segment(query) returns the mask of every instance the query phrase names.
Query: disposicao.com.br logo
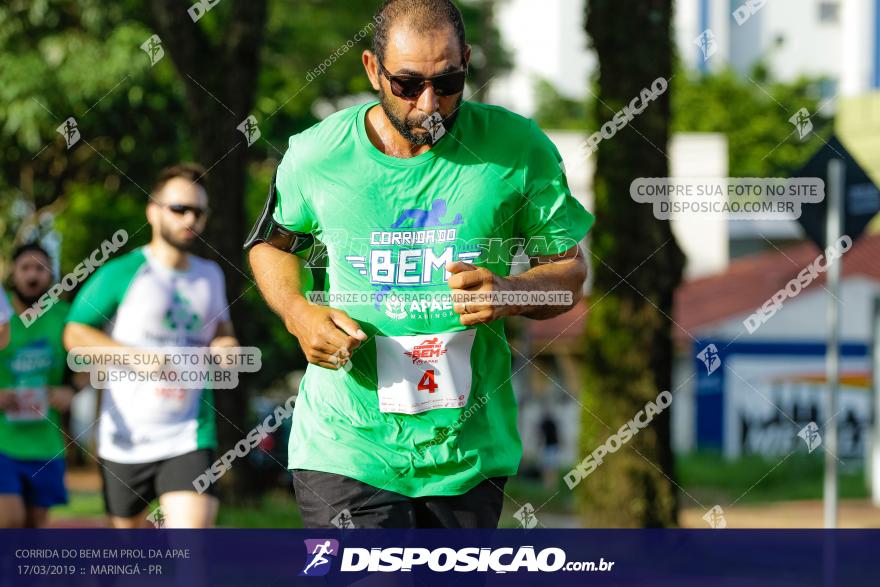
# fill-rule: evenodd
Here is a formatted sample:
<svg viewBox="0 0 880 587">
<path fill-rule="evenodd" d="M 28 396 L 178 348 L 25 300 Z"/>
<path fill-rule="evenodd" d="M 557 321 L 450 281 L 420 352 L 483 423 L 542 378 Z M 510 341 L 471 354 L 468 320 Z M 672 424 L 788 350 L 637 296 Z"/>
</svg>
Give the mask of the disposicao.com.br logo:
<svg viewBox="0 0 880 587">
<path fill-rule="evenodd" d="M 337 540 L 333 539 L 305 539 L 305 544 L 307 555 L 306 564 L 299 576 L 325 576 L 330 570 L 332 557 L 337 556 L 339 551 L 339 544 Z"/>
<path fill-rule="evenodd" d="M 489 548 L 485 547 L 441 548 L 401 547 L 373 548 L 348 547 L 342 550 L 339 572 L 411 572 L 414 567 L 425 567 L 432 572 L 492 572 L 501 574 L 521 571 L 536 572 L 574 571 L 599 572 L 611 571 L 615 563 L 611 561 L 567 561 L 564 549 L 552 547 L 536 551 L 533 546 L 523 546 L 516 548 L 509 547 Z M 336 557 L 339 553 L 338 541 L 329 539 L 305 540 L 308 555 L 306 564 L 300 576 L 325 576 L 331 567 L 331 557 Z"/>
</svg>

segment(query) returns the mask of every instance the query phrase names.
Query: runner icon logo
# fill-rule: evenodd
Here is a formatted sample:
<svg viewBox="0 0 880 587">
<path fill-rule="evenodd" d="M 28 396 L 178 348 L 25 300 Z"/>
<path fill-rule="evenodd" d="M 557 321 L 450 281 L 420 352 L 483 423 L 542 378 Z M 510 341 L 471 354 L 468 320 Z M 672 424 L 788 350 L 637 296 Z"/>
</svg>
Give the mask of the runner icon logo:
<svg viewBox="0 0 880 587">
<path fill-rule="evenodd" d="M 707 369 L 707 374 L 711 375 L 721 364 L 721 360 L 719 352 L 715 344 L 708 344 L 697 356 L 697 358 L 702 361 Z"/>
<path fill-rule="evenodd" d="M 412 351 L 405 351 L 404 354 L 412 359 L 413 364 L 435 364 L 439 358 L 447 352 L 442 342 L 437 336 L 430 339 L 426 339 L 413 347 Z"/>
<path fill-rule="evenodd" d="M 523 528 L 528 529 L 534 528 L 538 523 L 538 519 L 534 508 L 531 503 L 526 503 L 518 510 L 513 514 L 514 518 L 518 520 Z"/>
<path fill-rule="evenodd" d="M 331 521 L 334 526 L 341 529 L 353 529 L 356 527 L 353 521 L 353 517 L 349 509 L 344 509 L 336 515 Z"/>
<path fill-rule="evenodd" d="M 304 539 L 306 549 L 307 557 L 305 566 L 299 576 L 306 576 L 313 577 L 326 575 L 330 570 L 332 559 L 338 555 L 339 551 L 339 544 L 337 540 L 333 539 Z"/>
</svg>

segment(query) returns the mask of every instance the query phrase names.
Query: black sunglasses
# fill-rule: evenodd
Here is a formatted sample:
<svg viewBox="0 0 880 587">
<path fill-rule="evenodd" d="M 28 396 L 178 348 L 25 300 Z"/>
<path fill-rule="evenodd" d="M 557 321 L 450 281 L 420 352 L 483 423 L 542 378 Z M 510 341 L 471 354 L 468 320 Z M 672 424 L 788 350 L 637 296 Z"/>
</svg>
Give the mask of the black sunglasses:
<svg viewBox="0 0 880 587">
<path fill-rule="evenodd" d="M 197 220 L 208 213 L 208 209 L 199 207 L 180 204 L 158 204 L 162 207 L 166 208 L 176 215 L 184 216 L 187 212 L 192 212 L 194 216 Z"/>
<path fill-rule="evenodd" d="M 460 70 L 429 77 L 391 74 L 379 60 L 379 70 L 389 81 L 392 92 L 395 96 L 408 99 L 418 98 L 424 90 L 426 84 L 429 82 L 438 96 L 450 96 L 462 92 L 464 88 L 467 74 L 467 66 Z"/>
</svg>

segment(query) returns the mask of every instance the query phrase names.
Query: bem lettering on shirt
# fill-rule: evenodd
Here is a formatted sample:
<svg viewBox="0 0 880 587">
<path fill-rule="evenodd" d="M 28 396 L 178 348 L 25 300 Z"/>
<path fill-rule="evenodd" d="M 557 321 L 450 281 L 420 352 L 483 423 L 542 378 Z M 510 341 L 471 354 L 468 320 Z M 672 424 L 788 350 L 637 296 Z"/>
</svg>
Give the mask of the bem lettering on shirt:
<svg viewBox="0 0 880 587">
<path fill-rule="evenodd" d="M 465 329 L 450 304 L 438 299 L 408 299 L 402 294 L 448 294 L 446 262 L 465 261 L 508 276 L 516 247 L 502 248 L 489 259 L 479 244 L 521 238 L 530 256 L 559 254 L 584 238 L 595 220 L 570 193 L 557 149 L 532 121 L 498 107 L 464 101 L 452 129 L 430 149 L 414 158 L 391 158 L 374 147 L 365 133 L 365 114 L 376 102 L 341 110 L 305 132 L 292 137 L 277 174 L 278 203 L 273 218 L 289 230 L 311 233 L 326 244 L 328 292 L 340 295 L 334 306 L 347 312 L 369 336 L 353 354 L 350 369 L 330 370 L 310 365 L 302 382 L 294 414 L 289 450 L 289 467 L 339 474 L 412 497 L 462 494 L 488 477 L 515 475 L 521 455 L 516 403 L 511 385 L 511 359 L 502 321 Z M 378 294 L 374 304 L 346 304 L 344 293 L 367 291 Z"/>
</svg>

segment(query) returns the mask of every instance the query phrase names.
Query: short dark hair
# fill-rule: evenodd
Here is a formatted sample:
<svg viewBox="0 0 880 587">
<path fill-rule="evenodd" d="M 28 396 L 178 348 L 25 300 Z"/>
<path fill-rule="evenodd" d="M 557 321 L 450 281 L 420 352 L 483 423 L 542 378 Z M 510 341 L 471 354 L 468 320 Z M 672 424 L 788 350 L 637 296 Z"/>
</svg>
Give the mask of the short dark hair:
<svg viewBox="0 0 880 587">
<path fill-rule="evenodd" d="M 384 62 L 389 33 L 392 27 L 399 22 L 404 22 L 415 28 L 422 30 L 437 30 L 450 25 L 459 43 L 462 54 L 465 48 L 465 29 L 461 12 L 451 0 L 385 0 L 372 20 L 376 23 L 373 34 L 372 49 L 380 61 Z"/>
<path fill-rule="evenodd" d="M 51 257 L 46 249 L 36 242 L 30 242 L 17 246 L 12 253 L 12 262 L 14 263 L 22 256 L 27 253 L 34 252 L 44 255 L 47 259 L 51 261 Z"/>
<path fill-rule="evenodd" d="M 177 178 L 183 178 L 204 187 L 202 180 L 206 173 L 205 169 L 201 165 L 194 163 L 180 163 L 163 168 L 158 174 L 150 194 L 154 196 L 159 193 L 170 180 Z"/>
</svg>

